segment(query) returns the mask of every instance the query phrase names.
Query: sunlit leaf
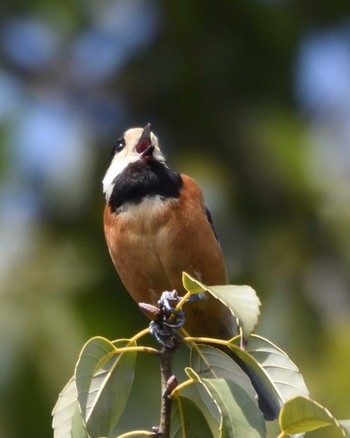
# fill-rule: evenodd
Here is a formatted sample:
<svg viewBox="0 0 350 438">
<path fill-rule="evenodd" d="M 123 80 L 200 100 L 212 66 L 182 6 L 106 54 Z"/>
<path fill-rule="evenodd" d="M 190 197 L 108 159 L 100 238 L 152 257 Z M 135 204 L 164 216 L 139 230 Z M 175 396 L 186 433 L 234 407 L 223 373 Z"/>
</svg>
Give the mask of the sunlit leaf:
<svg viewBox="0 0 350 438">
<path fill-rule="evenodd" d="M 253 400 L 256 400 L 256 393 L 247 375 L 227 354 L 220 350 L 211 346 L 197 344 L 196 347 L 191 349 L 190 363 L 192 368 L 198 374 L 200 378 L 221 378 L 234 380 Z"/>
<path fill-rule="evenodd" d="M 339 420 L 338 423 L 339 423 L 343 430 L 343 431 L 347 437 L 350 437 L 350 419 L 346 419 L 348 420 Z"/>
<path fill-rule="evenodd" d="M 238 286 L 234 285 L 225 285 L 223 286 L 210 286 L 208 289 L 213 296 L 218 299 L 230 309 L 234 316 L 238 319 L 244 338 L 247 339 L 248 337 L 253 331 L 258 322 L 258 318 L 260 314 L 259 308 L 261 305 L 260 301 L 255 292 L 250 286 L 242 285 Z"/>
<path fill-rule="evenodd" d="M 208 286 L 203 284 L 184 272 L 183 275 L 183 284 L 186 290 L 192 293 L 197 293 L 207 291 L 229 308 L 233 315 L 237 318 L 245 340 L 253 331 L 258 322 L 258 318 L 260 313 L 259 308 L 261 305 L 260 301 L 255 292 L 250 286 L 223 285 L 215 286 Z"/>
<path fill-rule="evenodd" d="M 220 430 L 222 438 L 231 437 L 265 437 L 266 432 L 264 419 L 262 414 L 257 405 L 237 383 L 231 380 L 217 378 L 219 379 L 202 379 L 201 381 L 210 395 L 218 406 L 221 416 L 221 421 Z"/>
<path fill-rule="evenodd" d="M 222 351 L 210 346 L 197 344 L 196 347 L 191 350 L 191 355 L 190 362 L 192 367 L 200 378 L 219 378 L 230 379 L 236 382 L 257 405 L 257 395 L 248 377 L 238 365 L 226 354 Z M 202 400 L 210 414 L 217 422 L 220 422 L 220 414 L 216 405 L 206 391 L 204 391 L 202 387 L 196 385 L 196 388 L 199 392 Z"/>
<path fill-rule="evenodd" d="M 71 433 L 67 436 L 70 438 L 90 438 L 90 436 L 87 431 L 84 423 L 82 419 L 80 409 L 78 401 L 76 404 L 74 413 L 72 418 L 72 422 Z"/>
<path fill-rule="evenodd" d="M 186 367 L 185 370 L 185 372 L 189 378 L 195 382 L 201 381 L 199 376 L 192 368 L 188 367 Z"/>
<path fill-rule="evenodd" d="M 277 412 L 287 400 L 298 395 L 308 397 L 309 393 L 302 376 L 295 364 L 291 361 L 287 354 L 269 341 L 257 335 L 251 335 L 245 352 L 239 348 L 239 340 L 234 341 L 227 346 L 242 360 L 247 367 L 251 377 L 255 378 L 259 382 L 259 386 L 267 400 L 270 400 L 270 404 L 275 407 Z"/>
<path fill-rule="evenodd" d="M 118 421 L 124 409 L 129 396 L 134 377 L 135 353 L 130 353 L 116 354 L 116 347 L 106 339 L 100 337 L 96 337 L 88 341 L 81 353 L 76 368 L 75 376 L 78 393 L 78 398 L 83 419 L 86 425 L 89 434 L 93 436 L 108 436 Z M 124 341 L 121 346 L 125 345 Z"/>
<path fill-rule="evenodd" d="M 287 435 L 312 431 L 332 425 L 338 428 L 344 437 L 350 437 L 349 430 L 350 420 L 344 420 L 338 421 L 326 408 L 314 401 L 303 397 L 296 397 L 286 402 L 280 413 L 279 421 L 282 432 L 279 436 L 281 438 Z"/>
<path fill-rule="evenodd" d="M 202 293 L 206 291 L 207 291 L 207 287 L 203 284 L 201 283 L 185 272 L 183 272 L 182 275 L 182 282 L 185 289 L 193 294 Z"/>
<path fill-rule="evenodd" d="M 74 378 L 72 377 L 60 394 L 57 402 L 52 412 L 53 418 L 52 426 L 54 430 L 54 438 L 87 438 L 88 436 L 80 414 L 79 406 L 77 396 L 77 392 Z"/>
<path fill-rule="evenodd" d="M 192 400 L 205 416 L 212 431 L 214 436 L 216 436 L 219 430 L 219 426 L 221 422 L 221 416 L 220 412 L 216 403 L 205 388 L 201 383 L 201 378 L 194 369 L 190 367 L 186 367 L 184 371 L 191 380 L 195 383 L 200 383 L 192 385 L 185 390 L 186 396 Z"/>
<path fill-rule="evenodd" d="M 206 420 L 203 414 L 193 401 L 185 397 L 179 396 L 173 401 L 173 405 L 171 419 L 171 431 L 170 438 L 183 438 L 188 437 L 209 438 L 213 436 Z"/>
<path fill-rule="evenodd" d="M 220 425 L 219 430 L 221 438 L 248 436 L 253 438 L 258 437 L 264 437 L 266 432 L 264 418 L 255 401 L 233 380 L 217 378 L 213 379 L 201 379 L 197 373 L 192 369 L 187 366 L 186 372 L 189 377 L 193 377 L 194 386 L 198 387 L 199 394 L 201 392 L 200 387 L 204 388 L 207 393 L 217 407 L 220 415 Z"/>
<path fill-rule="evenodd" d="M 203 414 L 207 422 L 213 436 L 217 437 L 219 433 L 219 427 L 221 419 L 219 410 L 217 406 L 208 393 L 202 384 L 194 384 L 186 387 L 181 393 L 191 400 Z M 195 383 L 200 382 L 200 378 L 198 374 L 191 368 L 186 368 L 185 371 L 189 378 Z"/>
</svg>

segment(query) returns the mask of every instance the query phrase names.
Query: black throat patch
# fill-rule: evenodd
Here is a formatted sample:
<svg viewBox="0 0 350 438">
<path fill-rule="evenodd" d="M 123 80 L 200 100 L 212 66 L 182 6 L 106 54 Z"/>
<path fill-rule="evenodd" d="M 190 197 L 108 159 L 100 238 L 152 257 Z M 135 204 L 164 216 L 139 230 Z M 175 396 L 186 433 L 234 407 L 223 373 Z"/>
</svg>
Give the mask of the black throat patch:
<svg viewBox="0 0 350 438">
<path fill-rule="evenodd" d="M 113 180 L 114 187 L 109 202 L 112 211 L 116 211 L 125 203 L 129 203 L 140 204 L 145 197 L 160 196 L 164 198 L 175 198 L 179 197 L 183 182 L 179 173 L 171 171 L 161 162 L 151 159 L 141 160 L 131 163 Z"/>
</svg>

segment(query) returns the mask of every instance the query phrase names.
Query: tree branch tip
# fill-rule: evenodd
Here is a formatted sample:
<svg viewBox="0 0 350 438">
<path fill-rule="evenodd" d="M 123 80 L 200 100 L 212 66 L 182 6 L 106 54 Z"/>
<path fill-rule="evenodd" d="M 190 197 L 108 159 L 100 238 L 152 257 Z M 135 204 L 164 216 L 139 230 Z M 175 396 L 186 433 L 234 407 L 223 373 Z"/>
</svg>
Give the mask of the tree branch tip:
<svg viewBox="0 0 350 438">
<path fill-rule="evenodd" d="M 171 375 L 173 376 L 170 376 L 166 383 L 166 389 L 163 391 L 162 396 L 164 398 L 170 398 L 170 394 L 175 390 L 178 385 L 178 381 L 175 375 Z"/>
<path fill-rule="evenodd" d="M 158 319 L 159 318 L 161 314 L 161 310 L 157 307 L 148 303 L 138 303 L 138 305 L 141 310 L 149 319 L 154 321 Z"/>
</svg>

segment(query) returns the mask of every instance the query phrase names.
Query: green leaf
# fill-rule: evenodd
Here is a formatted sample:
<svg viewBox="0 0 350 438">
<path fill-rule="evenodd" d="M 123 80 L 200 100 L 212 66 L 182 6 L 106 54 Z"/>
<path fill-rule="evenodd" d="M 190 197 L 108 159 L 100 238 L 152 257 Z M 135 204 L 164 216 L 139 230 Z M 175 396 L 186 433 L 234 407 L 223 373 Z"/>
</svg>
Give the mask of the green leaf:
<svg viewBox="0 0 350 438">
<path fill-rule="evenodd" d="M 79 403 L 83 420 L 85 422 L 88 433 L 92 436 L 109 436 L 113 428 L 117 423 L 124 409 L 130 393 L 134 377 L 134 371 L 136 354 L 131 352 L 127 353 L 116 353 L 116 347 L 106 339 L 99 337 L 95 337 L 88 341 L 85 345 L 81 353 L 76 367 L 75 376 Z M 120 346 L 125 346 L 126 341 L 122 341 Z"/>
<path fill-rule="evenodd" d="M 188 367 L 187 366 L 184 370 L 188 377 L 195 382 L 199 382 L 200 381 L 200 377 L 198 375 L 192 368 Z"/>
<path fill-rule="evenodd" d="M 220 413 L 217 406 L 207 392 L 202 384 L 197 385 L 195 384 L 189 386 L 185 388 L 184 392 L 187 397 L 194 403 L 204 416 L 209 426 L 214 437 L 218 436 L 220 420 L 221 420 Z M 186 367 L 185 371 L 189 378 L 195 383 L 200 382 L 200 376 L 192 368 Z"/>
<path fill-rule="evenodd" d="M 221 378 L 234 380 L 250 397 L 252 400 L 256 400 L 257 396 L 249 378 L 247 375 L 234 360 L 225 353 L 217 348 L 212 347 L 212 346 L 197 344 L 196 347 L 191 349 L 190 358 L 190 365 L 200 378 Z"/>
<path fill-rule="evenodd" d="M 280 409 L 287 400 L 298 395 L 308 397 L 309 393 L 302 376 L 295 364 L 291 361 L 287 354 L 269 341 L 257 335 L 250 335 L 248 342 L 247 349 L 242 351 L 239 347 L 239 340 L 236 339 L 228 344 L 229 348 L 248 366 L 249 370 L 257 376 L 267 395 L 275 406 Z"/>
<path fill-rule="evenodd" d="M 255 292 L 250 286 L 221 285 L 217 286 L 208 286 L 203 284 L 184 272 L 183 275 L 183 284 L 186 290 L 194 294 L 207 291 L 229 308 L 232 314 L 238 319 L 242 332 L 244 338 L 247 339 L 248 337 L 253 331 L 258 322 L 258 318 L 260 313 L 259 308 L 261 305 L 260 301 Z"/>
<path fill-rule="evenodd" d="M 232 437 L 248 436 L 253 438 L 258 437 L 264 437 L 266 433 L 265 422 L 262 414 L 257 405 L 257 402 L 250 397 L 242 387 L 232 380 L 219 378 L 209 379 L 201 379 L 197 373 L 192 369 L 187 366 L 186 371 L 187 375 L 192 379 L 194 384 L 190 386 L 196 386 L 201 395 L 203 387 L 206 393 L 210 398 L 213 404 L 217 407 L 219 414 L 220 427 L 219 428 L 220 432 L 219 436 L 225 438 Z M 210 430 L 215 431 L 215 427 L 209 420 L 207 411 L 200 403 L 196 405 L 203 413 L 209 424 Z M 207 397 L 203 397 L 205 407 L 207 404 Z M 212 409 L 209 410 L 212 418 Z"/>
<path fill-rule="evenodd" d="M 339 420 L 338 422 L 342 429 L 345 434 L 346 437 L 350 437 L 350 419 L 346 419 L 348 420 Z"/>
<path fill-rule="evenodd" d="M 252 438 L 265 437 L 266 434 L 265 423 L 263 416 L 257 405 L 237 383 L 231 380 L 218 378 L 216 379 L 202 379 L 201 381 L 210 395 L 217 405 L 221 414 L 220 437 L 225 438 L 249 437 Z"/>
<path fill-rule="evenodd" d="M 201 283 L 185 272 L 183 272 L 182 275 L 182 282 L 185 289 L 192 294 L 196 294 L 201 293 L 207 291 L 207 287 L 203 284 Z"/>
<path fill-rule="evenodd" d="M 78 401 L 76 404 L 74 413 L 72 419 L 72 424 L 71 431 L 69 435 L 68 434 L 69 438 L 90 438 L 87 431 L 84 423 L 81 416 L 80 409 Z"/>
<path fill-rule="evenodd" d="M 74 378 L 72 377 L 60 394 L 57 402 L 52 412 L 53 418 L 52 426 L 54 430 L 54 438 L 87 438 L 88 436 L 80 414 L 79 406 L 77 396 L 77 391 Z"/>
<path fill-rule="evenodd" d="M 310 399 L 299 396 L 287 401 L 281 411 L 279 421 L 282 432 L 279 436 L 281 438 L 287 435 L 308 432 L 333 425 L 339 429 L 344 437 L 350 437 L 349 430 L 350 420 L 344 420 L 338 421 L 325 407 Z"/>
<path fill-rule="evenodd" d="M 229 379 L 235 381 L 257 406 L 257 396 L 249 378 L 233 359 L 222 351 L 210 346 L 197 344 L 191 351 L 190 364 L 200 378 L 220 378 Z M 196 386 L 203 402 L 213 418 L 218 422 L 220 422 L 220 417 L 217 406 L 209 396 L 207 392 L 200 387 Z"/>
<path fill-rule="evenodd" d="M 260 314 L 259 308 L 261 303 L 254 290 L 250 286 L 242 285 L 238 286 L 232 285 L 225 285 L 223 286 L 211 286 L 207 289 L 214 297 L 218 299 L 230 309 L 234 316 L 238 319 L 240 328 L 241 327 L 243 336 L 246 340 L 253 331 L 258 322 L 258 318 Z"/>
<path fill-rule="evenodd" d="M 179 396 L 173 401 L 173 405 L 171 419 L 171 438 L 183 438 L 187 437 L 196 438 L 196 437 L 201 438 L 205 437 L 208 438 L 213 436 L 203 414 L 193 401 L 185 397 Z"/>
</svg>

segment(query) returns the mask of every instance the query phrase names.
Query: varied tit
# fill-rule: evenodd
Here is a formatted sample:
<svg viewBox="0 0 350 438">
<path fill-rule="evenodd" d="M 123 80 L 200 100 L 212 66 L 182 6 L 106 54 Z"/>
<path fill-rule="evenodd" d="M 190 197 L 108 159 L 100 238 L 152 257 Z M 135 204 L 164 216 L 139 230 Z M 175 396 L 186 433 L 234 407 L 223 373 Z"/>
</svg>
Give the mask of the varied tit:
<svg viewBox="0 0 350 438">
<path fill-rule="evenodd" d="M 220 285 L 227 284 L 227 274 L 223 254 L 215 233 L 212 220 L 201 191 L 195 181 L 186 175 L 175 172 L 169 169 L 156 137 L 148 124 L 143 128 L 135 128 L 127 130 L 114 146 L 112 160 L 103 180 L 103 189 L 107 201 L 104 212 L 104 231 L 111 258 L 125 287 L 137 303 L 147 303 L 156 306 L 163 291 L 176 290 L 180 296 L 185 293 L 182 283 L 182 272 L 185 271 L 203 283 L 209 285 Z M 197 300 L 187 303 L 184 307 L 186 321 L 185 328 L 192 336 L 205 336 L 224 339 L 228 339 L 236 334 L 236 322 L 230 311 L 219 301 L 206 292 Z"/>
<path fill-rule="evenodd" d="M 213 228 L 213 222 L 202 193 L 195 181 L 186 175 L 170 170 L 161 151 L 157 138 L 150 129 L 150 123 L 143 128 L 135 128 L 127 130 L 114 146 L 112 160 L 103 180 L 103 189 L 106 199 L 106 205 L 104 211 L 104 231 L 111 258 L 125 287 L 137 303 L 144 303 L 156 306 L 163 292 L 175 290 L 181 295 L 185 294 L 182 282 L 182 272 L 185 271 L 203 283 L 209 285 L 227 285 L 227 273 L 222 251 Z M 185 328 L 190 335 L 224 339 L 229 339 L 238 333 L 235 319 L 227 308 L 218 300 L 208 293 L 199 294 L 199 299 L 184 304 L 185 320 Z M 278 409 L 256 375 L 232 353 L 227 351 L 249 376 L 259 398 L 259 405 L 266 419 L 272 420 L 278 417 Z"/>
</svg>

